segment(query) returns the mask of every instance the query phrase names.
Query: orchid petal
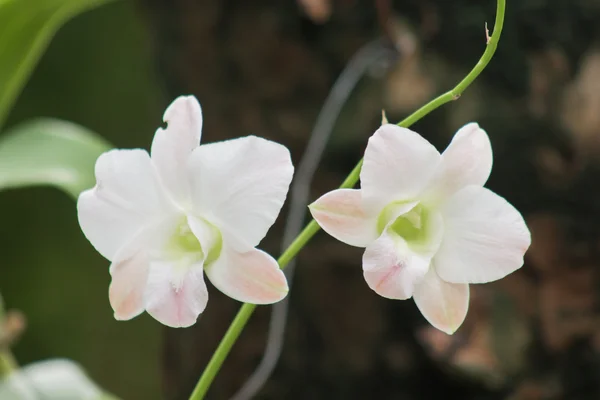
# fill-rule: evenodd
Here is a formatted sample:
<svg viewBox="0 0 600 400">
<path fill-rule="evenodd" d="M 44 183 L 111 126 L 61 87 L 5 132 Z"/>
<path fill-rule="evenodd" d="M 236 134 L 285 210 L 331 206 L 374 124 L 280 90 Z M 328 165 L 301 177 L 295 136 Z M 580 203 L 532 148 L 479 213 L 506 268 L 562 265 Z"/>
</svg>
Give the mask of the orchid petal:
<svg viewBox="0 0 600 400">
<path fill-rule="evenodd" d="M 365 279 L 370 288 L 383 297 L 402 300 L 410 298 L 413 294 L 414 288 L 424 277 L 429 267 L 430 258 L 412 251 L 404 239 L 390 231 L 390 229 L 386 229 L 378 239 L 366 248 L 363 258 L 363 271 Z"/>
<path fill-rule="evenodd" d="M 286 278 L 275 260 L 269 254 L 257 249 L 253 249 L 247 252 L 241 253 L 229 248 L 224 247 L 219 258 L 213 263 L 206 267 L 207 276 L 215 287 L 228 296 L 239 301 L 255 304 L 271 304 L 279 301 L 287 295 L 288 287 Z"/>
<path fill-rule="evenodd" d="M 162 260 L 160 261 L 152 261 L 150 264 L 146 289 L 144 297 L 146 310 L 150 315 L 163 324 L 172 327 L 188 327 L 194 324 L 199 316 L 205 309 L 208 299 L 208 293 L 203 274 L 203 261 L 188 263 L 184 260 Z"/>
<path fill-rule="evenodd" d="M 386 205 L 394 201 L 405 201 L 414 200 L 428 184 L 437 169 L 441 159 L 439 152 L 426 140 L 418 134 L 408 129 L 388 124 L 379 128 L 369 140 L 365 153 L 363 165 L 360 176 L 363 201 L 368 210 L 379 211 Z"/>
<path fill-rule="evenodd" d="M 220 230 L 224 240 L 231 244 L 236 250 L 242 252 L 250 250 L 260 242 L 276 219 L 284 202 L 293 174 L 293 168 L 289 152 L 285 147 L 277 143 L 253 136 L 249 136 L 232 140 L 204 145 L 193 151 L 188 164 L 188 174 L 192 183 L 195 213 L 208 220 Z"/>
<path fill-rule="evenodd" d="M 142 313 L 145 309 L 144 294 L 148 277 L 148 273 L 149 261 L 145 253 L 141 251 L 137 251 L 131 256 L 123 260 L 116 261 L 111 264 L 110 271 L 112 279 L 109 289 L 109 297 L 110 303 L 114 311 L 114 317 L 118 320 L 128 320 L 133 318 Z"/>
<path fill-rule="evenodd" d="M 84 192 L 80 195 L 77 205 L 79 222 L 84 234 L 99 253 L 109 260 L 113 260 L 120 248 L 129 243 L 139 231 L 150 225 L 158 223 L 173 212 L 172 205 L 166 196 L 157 176 L 148 154 L 142 150 L 112 150 L 101 155 L 97 160 L 95 170 L 97 184 L 94 188 Z"/>
<path fill-rule="evenodd" d="M 217 229 L 206 221 L 200 218 L 192 216 L 187 216 L 187 221 L 189 226 L 191 230 L 198 240 L 201 245 L 202 249 L 204 253 L 205 261 L 208 256 L 208 253 L 216 247 L 221 246 L 219 234 Z"/>
<path fill-rule="evenodd" d="M 440 278 L 436 271 L 436 266 L 432 262 L 432 265 L 424 278 L 416 287 L 413 294 L 414 301 L 421 312 L 428 322 L 436 328 L 448 334 L 453 334 L 460 326 L 463 322 L 466 316 L 469 304 L 469 289 L 468 284 L 459 284 L 446 282 Z"/>
<path fill-rule="evenodd" d="M 201 108 L 195 96 L 181 96 L 174 100 L 164 113 L 163 120 L 168 124 L 166 129 L 158 128 L 152 143 L 151 152 L 152 160 L 156 166 L 163 183 L 175 200 L 184 204 L 189 203 L 189 184 L 187 180 L 186 169 L 187 159 L 193 150 L 198 147 L 200 143 L 202 126 L 203 122 Z"/>
<path fill-rule="evenodd" d="M 457 191 L 469 185 L 483 186 L 489 177 L 492 168 L 493 158 L 491 144 L 487 133 L 475 123 L 469 123 L 458 130 L 447 149 L 443 152 L 440 167 L 435 177 L 431 183 L 429 192 L 426 196 L 437 202 L 447 199 Z"/>
<path fill-rule="evenodd" d="M 324 231 L 338 240 L 353 246 L 364 247 L 376 240 L 378 236 L 376 215 L 368 215 L 362 206 L 361 191 L 354 189 L 338 189 L 325 194 L 308 207 L 313 217 Z"/>
<path fill-rule="evenodd" d="M 485 188 L 474 186 L 468 186 L 458 192 L 447 201 L 442 209 L 445 226 L 445 235 L 434 260 L 438 273 L 444 281 L 456 283 L 483 283 L 498 280 L 520 268 L 523 264 L 523 257 L 531 242 L 530 233 L 521 214 L 503 198 Z"/>
</svg>

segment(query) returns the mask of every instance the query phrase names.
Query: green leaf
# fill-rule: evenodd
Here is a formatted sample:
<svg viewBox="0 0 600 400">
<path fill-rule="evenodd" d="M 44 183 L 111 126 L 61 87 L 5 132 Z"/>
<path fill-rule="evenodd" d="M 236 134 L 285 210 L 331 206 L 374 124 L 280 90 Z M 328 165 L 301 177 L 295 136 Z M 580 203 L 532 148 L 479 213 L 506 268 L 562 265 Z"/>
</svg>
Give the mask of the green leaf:
<svg viewBox="0 0 600 400">
<path fill-rule="evenodd" d="M 67 359 L 51 359 L 28 364 L 21 369 L 13 372 L 4 379 L 0 379 L 0 399 L 20 399 L 55 400 L 78 399 L 113 400 L 119 400 L 113 395 L 105 392 L 90 378 L 79 364 Z"/>
<path fill-rule="evenodd" d="M 113 0 L 0 0 L 0 128 L 1 128 L 11 107 L 26 82 L 38 60 L 45 50 L 52 37 L 61 25 L 76 15 L 94 7 Z"/>
<path fill-rule="evenodd" d="M 11 188 L 17 188 L 35 185 L 48 185 L 58 187 L 76 199 L 82 190 L 93 187 L 95 183 L 94 170 L 95 162 L 99 155 L 113 147 L 96 134 L 85 128 L 74 123 L 58 120 L 45 118 L 24 123 L 15 127 L 4 133 L 0 139 L 0 190 Z"/>
</svg>

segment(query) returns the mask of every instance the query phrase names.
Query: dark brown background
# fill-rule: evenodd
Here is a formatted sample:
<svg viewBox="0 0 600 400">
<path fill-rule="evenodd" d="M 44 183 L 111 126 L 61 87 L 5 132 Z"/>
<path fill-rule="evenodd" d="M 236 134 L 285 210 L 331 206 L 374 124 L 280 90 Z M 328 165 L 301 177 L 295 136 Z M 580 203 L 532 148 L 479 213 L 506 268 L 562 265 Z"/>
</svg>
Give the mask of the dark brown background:
<svg viewBox="0 0 600 400">
<path fill-rule="evenodd" d="M 459 100 L 438 110 L 413 127 L 443 150 L 457 127 L 476 119 L 491 135 L 496 160 L 489 186 L 521 209 L 529 223 L 534 240 L 523 269 L 498 283 L 472 287 L 471 309 L 463 327 L 451 338 L 429 327 L 411 301 L 391 301 L 378 297 L 365 285 L 360 268 L 361 250 L 346 246 L 320 232 L 301 254 L 290 300 L 290 315 L 282 359 L 258 399 L 335 399 L 600 400 L 600 328 L 597 303 L 600 235 L 599 153 L 600 149 L 600 0 L 508 0 L 505 28 L 496 56 L 482 75 Z M 69 119 L 94 129 L 120 148 L 148 147 L 165 106 L 177 95 L 194 93 L 202 103 L 205 119 L 204 142 L 254 134 L 286 144 L 298 164 L 318 113 L 331 87 L 352 56 L 363 45 L 381 36 L 398 42 L 399 58 L 384 77 L 367 73 L 345 105 L 312 188 L 311 200 L 337 186 L 362 155 L 367 139 L 380 123 L 380 109 L 386 108 L 389 120 L 395 123 L 433 97 L 451 88 L 475 63 L 485 47 L 484 22 L 494 21 L 494 0 L 301 0 L 141 0 L 113 3 L 76 18 L 59 31 L 9 118 L 9 125 L 40 114 Z M 211 288 L 209 307 L 195 327 L 183 330 L 164 329 L 146 315 L 126 323 L 114 321 L 107 299 L 108 265 L 81 236 L 72 200 L 50 188 L 5 192 L 0 196 L 2 257 L 0 289 L 9 307 L 23 310 L 30 325 L 14 351 L 22 364 L 47 357 L 69 357 L 81 363 L 98 383 L 125 399 L 186 399 L 239 305 Z M 260 361 L 264 348 L 270 308 L 260 307 L 231 353 L 207 398 L 226 399 L 237 390 Z M 261 247 L 278 255 L 286 208 Z"/>
<path fill-rule="evenodd" d="M 525 213 L 534 237 L 525 268 L 499 283 L 474 287 L 470 313 L 464 326 L 451 338 L 427 326 L 411 301 L 395 302 L 377 297 L 361 280 L 360 252 L 321 234 L 302 252 L 291 298 L 289 327 L 281 363 L 259 397 L 267 399 L 600 399 L 600 335 L 597 312 L 598 222 L 597 160 L 600 132 L 600 53 L 596 47 L 600 9 L 597 1 L 508 1 L 505 30 L 495 59 L 483 75 L 458 102 L 442 108 L 414 127 L 442 149 L 458 126 L 475 119 L 491 134 L 496 159 L 489 185 Z M 452 87 L 476 61 L 485 48 L 484 21 L 493 22 L 494 1 L 302 1 L 176 1 L 146 0 L 141 3 L 155 42 L 156 59 L 171 96 L 187 91 L 197 95 L 209 116 L 204 137 L 214 141 L 255 131 L 290 147 L 297 162 L 323 100 L 350 56 L 364 43 L 382 34 L 400 42 L 400 60 L 383 80 L 366 78 L 347 104 L 335 131 L 335 138 L 314 185 L 313 198 L 338 185 L 359 157 L 367 138 L 379 123 L 378 111 L 385 106 L 391 121 L 399 120 L 432 97 Z M 221 298 L 215 299 L 195 329 L 166 332 L 163 369 L 168 398 L 185 398 L 238 306 Z M 261 308 L 230 355 L 209 396 L 223 400 L 241 385 L 260 359 L 270 310 Z M 276 253 L 277 234 L 262 246 Z"/>
</svg>

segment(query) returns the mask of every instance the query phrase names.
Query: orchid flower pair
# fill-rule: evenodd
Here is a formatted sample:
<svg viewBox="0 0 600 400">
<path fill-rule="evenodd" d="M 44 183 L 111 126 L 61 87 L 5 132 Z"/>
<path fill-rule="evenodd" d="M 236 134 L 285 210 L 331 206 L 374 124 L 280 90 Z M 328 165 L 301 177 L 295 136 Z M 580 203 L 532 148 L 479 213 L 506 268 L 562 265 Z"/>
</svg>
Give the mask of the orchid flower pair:
<svg viewBox="0 0 600 400">
<path fill-rule="evenodd" d="M 109 298 L 117 319 L 129 320 L 145 310 L 161 323 L 174 328 L 193 325 L 206 306 L 208 297 L 204 273 L 216 288 L 235 300 L 257 304 L 274 303 L 284 298 L 288 290 L 286 279 L 273 257 L 256 248 L 277 217 L 285 200 L 294 169 L 287 149 L 280 144 L 252 136 L 199 146 L 203 117 L 197 100 L 191 96 L 177 98 L 166 110 L 164 119 L 168 126 L 157 131 L 149 154 L 143 150 L 113 150 L 101 155 L 96 164 L 96 186 L 80 195 L 77 212 L 83 232 L 100 254 L 111 261 Z M 492 152 L 487 134 L 474 123 L 462 128 L 442 156 L 422 137 L 410 130 L 385 124 L 369 140 L 361 175 L 361 190 L 341 189 L 326 194 L 309 207 L 312 215 L 327 233 L 348 244 L 366 248 L 363 258 L 364 275 L 368 285 L 377 293 L 392 300 L 414 298 L 420 310 L 433 326 L 450 334 L 460 326 L 467 312 L 469 296 L 468 284 L 497 280 L 519 268 L 530 242 L 529 232 L 519 212 L 502 198 L 483 187 L 492 167 Z"/>
</svg>

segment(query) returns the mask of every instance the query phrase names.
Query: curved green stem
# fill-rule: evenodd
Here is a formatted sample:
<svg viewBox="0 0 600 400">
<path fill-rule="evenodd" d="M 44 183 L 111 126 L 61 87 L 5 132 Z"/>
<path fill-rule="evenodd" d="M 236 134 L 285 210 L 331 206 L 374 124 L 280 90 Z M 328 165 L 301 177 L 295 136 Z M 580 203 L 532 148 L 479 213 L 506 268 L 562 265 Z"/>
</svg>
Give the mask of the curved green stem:
<svg viewBox="0 0 600 400">
<path fill-rule="evenodd" d="M 236 341 L 256 307 L 254 304 L 245 303 L 240 309 L 220 343 L 218 347 L 204 371 L 189 400 L 203 399 L 209 387 L 233 345 Z M 284 268 L 296 255 L 320 228 L 316 221 L 312 220 L 303 230 L 279 258 L 278 261 L 280 268 Z"/>
<path fill-rule="evenodd" d="M 484 53 L 478 62 L 468 75 L 451 90 L 439 96 L 425 105 L 397 124 L 403 127 L 409 127 L 434 110 L 443 105 L 458 98 L 480 74 L 491 60 L 496 50 L 502 31 L 505 12 L 505 0 L 498 0 L 493 34 L 489 39 Z M 203 399 L 220 368 L 256 307 L 252 304 L 243 304 L 220 343 L 192 393 L 190 400 L 199 400 Z M 316 221 L 312 220 L 278 259 L 279 266 L 283 269 L 298 253 L 314 235 L 318 232 L 320 228 Z M 358 182 L 363 160 L 360 160 L 339 188 L 352 188 Z"/>
</svg>

